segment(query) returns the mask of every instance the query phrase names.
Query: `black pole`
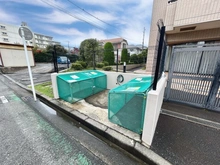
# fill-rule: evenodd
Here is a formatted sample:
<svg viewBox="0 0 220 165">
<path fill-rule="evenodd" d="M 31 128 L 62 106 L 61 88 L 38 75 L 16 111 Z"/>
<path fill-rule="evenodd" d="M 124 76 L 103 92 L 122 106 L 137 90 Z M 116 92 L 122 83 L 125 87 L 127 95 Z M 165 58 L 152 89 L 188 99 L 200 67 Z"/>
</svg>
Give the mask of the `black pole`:
<svg viewBox="0 0 220 165">
<path fill-rule="evenodd" d="M 95 50 L 93 53 L 93 70 L 95 70 Z"/>
<path fill-rule="evenodd" d="M 67 69 L 69 69 L 69 60 L 68 62 L 69 59 L 67 55 Z"/>
<path fill-rule="evenodd" d="M 123 71 L 125 74 L 126 72 L 126 62 L 124 62 Z"/>
<path fill-rule="evenodd" d="M 162 26 L 160 30 L 160 34 L 159 45 L 158 49 L 157 58 L 155 73 L 153 84 L 153 90 L 156 90 L 157 83 L 158 79 L 159 71 L 161 56 L 162 53 L 163 43 L 165 31 L 165 26 Z"/>
<path fill-rule="evenodd" d="M 54 60 L 54 71 L 58 73 L 58 69 L 57 60 L 56 49 L 56 45 L 54 45 L 54 50 L 53 54 Z"/>
<path fill-rule="evenodd" d="M 116 68 L 116 72 L 118 72 L 118 48 L 117 50 L 117 57 L 116 61 L 117 59 Z"/>
</svg>

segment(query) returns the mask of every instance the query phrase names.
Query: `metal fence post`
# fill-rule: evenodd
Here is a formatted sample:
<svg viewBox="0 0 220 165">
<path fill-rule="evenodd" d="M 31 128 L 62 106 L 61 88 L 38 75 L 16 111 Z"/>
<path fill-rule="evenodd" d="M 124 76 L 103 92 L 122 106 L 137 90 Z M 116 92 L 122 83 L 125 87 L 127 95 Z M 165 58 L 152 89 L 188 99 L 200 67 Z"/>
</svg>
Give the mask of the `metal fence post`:
<svg viewBox="0 0 220 165">
<path fill-rule="evenodd" d="M 159 70 L 161 58 L 162 51 L 164 38 L 165 32 L 165 26 L 162 26 L 160 30 L 160 35 L 159 44 L 157 56 L 157 59 L 155 72 L 153 84 L 153 90 L 156 90 L 157 81 L 158 81 Z"/>
</svg>

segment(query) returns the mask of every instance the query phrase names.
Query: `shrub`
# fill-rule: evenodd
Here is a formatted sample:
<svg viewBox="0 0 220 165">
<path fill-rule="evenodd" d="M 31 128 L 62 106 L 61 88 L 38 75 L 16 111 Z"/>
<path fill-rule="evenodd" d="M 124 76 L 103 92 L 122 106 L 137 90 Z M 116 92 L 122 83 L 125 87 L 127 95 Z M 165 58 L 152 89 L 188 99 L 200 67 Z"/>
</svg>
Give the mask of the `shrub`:
<svg viewBox="0 0 220 165">
<path fill-rule="evenodd" d="M 53 61 L 53 57 L 52 54 L 43 52 L 37 52 L 39 53 L 34 53 L 34 56 L 35 62 L 52 62 Z"/>
<path fill-rule="evenodd" d="M 104 65 L 105 66 L 109 66 L 109 62 L 105 61 L 103 61 Z"/>
<path fill-rule="evenodd" d="M 114 63 L 115 58 L 114 55 L 114 49 L 112 43 L 108 42 L 104 45 L 104 61 L 106 61 L 111 65 L 115 64 Z"/>
<path fill-rule="evenodd" d="M 139 63 L 138 58 L 139 57 L 135 54 L 133 54 L 132 56 L 131 54 L 130 61 L 136 64 L 138 64 Z"/>
<path fill-rule="evenodd" d="M 139 54 L 138 57 L 138 61 L 139 65 L 141 62 L 142 64 L 144 60 L 142 59 L 144 58 L 142 54 Z"/>
<path fill-rule="evenodd" d="M 121 61 L 124 62 L 128 63 L 129 59 L 129 55 L 127 49 L 125 48 L 123 49 L 122 50 Z"/>
<path fill-rule="evenodd" d="M 83 68 L 87 68 L 87 63 L 83 61 L 76 61 L 76 63 L 81 64 L 81 65 Z"/>
<path fill-rule="evenodd" d="M 112 69 L 112 67 L 110 66 L 107 66 L 103 67 L 103 70 L 107 71 L 111 71 Z"/>
<path fill-rule="evenodd" d="M 104 63 L 97 63 L 96 67 L 97 65 L 97 68 L 103 68 L 104 67 Z"/>
<path fill-rule="evenodd" d="M 83 68 L 81 64 L 79 63 L 73 63 L 71 67 L 72 69 L 77 70 L 82 70 Z"/>
</svg>

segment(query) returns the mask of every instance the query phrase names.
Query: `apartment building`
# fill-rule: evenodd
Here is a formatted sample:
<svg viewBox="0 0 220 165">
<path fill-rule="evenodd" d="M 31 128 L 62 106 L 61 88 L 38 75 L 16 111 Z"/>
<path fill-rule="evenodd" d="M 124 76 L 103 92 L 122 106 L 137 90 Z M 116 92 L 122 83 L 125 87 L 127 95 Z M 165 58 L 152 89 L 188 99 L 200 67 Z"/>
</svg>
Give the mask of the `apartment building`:
<svg viewBox="0 0 220 165">
<path fill-rule="evenodd" d="M 0 22 L 0 43 L 13 44 L 19 45 L 23 45 L 23 41 L 18 32 L 20 26 L 7 24 L 3 23 Z M 57 44 L 60 45 L 60 42 L 54 41 L 53 42 L 53 37 L 33 32 L 33 34 L 34 38 L 32 40 L 28 41 L 26 41 L 27 46 L 38 46 L 39 48 L 43 48 L 43 49 L 47 47 L 47 45 L 53 44 Z M 25 23 L 21 23 L 26 26 L 28 25 Z"/>
<path fill-rule="evenodd" d="M 203 42 L 206 43 L 216 43 L 220 41 L 220 0 L 154 0 L 153 5 L 150 33 L 148 49 L 148 57 L 146 65 L 146 72 L 150 73 L 152 72 L 153 64 L 155 63 L 157 51 L 156 49 L 156 45 L 158 37 L 158 29 L 157 24 L 158 20 L 162 19 L 166 28 L 166 41 L 168 45 L 168 51 L 167 57 L 171 53 L 171 49 L 173 45 L 178 45 L 182 44 Z"/>
<path fill-rule="evenodd" d="M 23 43 L 22 39 L 19 34 L 18 32 L 19 28 L 19 26 L 13 25 L 2 23 L 0 23 L 0 43 L 13 44 L 19 45 L 23 45 Z M 29 41 L 26 41 L 27 46 L 33 46 L 33 40 Z"/>
<path fill-rule="evenodd" d="M 60 45 L 60 42 L 54 41 L 53 42 L 53 37 L 37 33 L 34 33 L 34 37 L 33 42 L 34 40 L 34 45 L 39 47 L 40 48 L 46 48 L 47 46 L 52 44 L 53 45 Z"/>
</svg>

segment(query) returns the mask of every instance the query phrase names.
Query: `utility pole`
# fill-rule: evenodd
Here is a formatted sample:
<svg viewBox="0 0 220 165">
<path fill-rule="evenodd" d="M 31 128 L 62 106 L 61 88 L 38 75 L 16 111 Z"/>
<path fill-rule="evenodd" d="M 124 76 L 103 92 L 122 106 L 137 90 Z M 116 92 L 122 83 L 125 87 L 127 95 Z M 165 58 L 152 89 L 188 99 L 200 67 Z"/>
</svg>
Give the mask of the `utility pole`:
<svg viewBox="0 0 220 165">
<path fill-rule="evenodd" d="M 142 54 L 143 54 L 144 44 L 145 32 L 145 28 L 144 26 L 143 35 L 142 48 Z M 145 59 L 143 55 L 143 63 L 145 62 Z"/>
<path fill-rule="evenodd" d="M 64 41 L 68 43 L 68 54 L 70 54 L 70 52 L 69 41 Z"/>
</svg>

